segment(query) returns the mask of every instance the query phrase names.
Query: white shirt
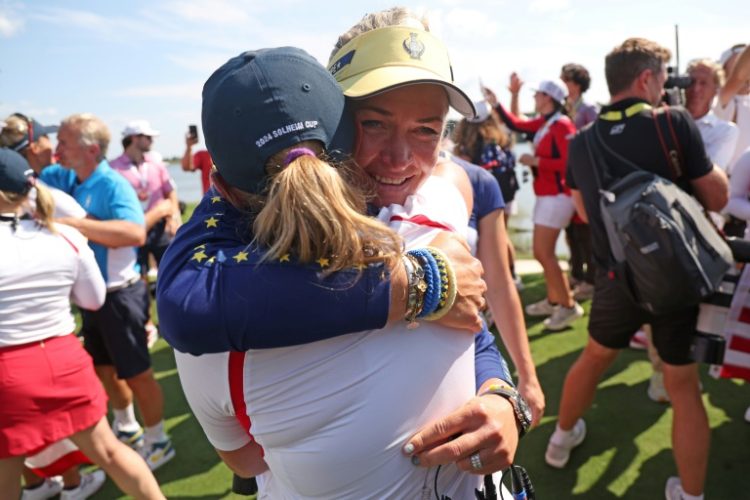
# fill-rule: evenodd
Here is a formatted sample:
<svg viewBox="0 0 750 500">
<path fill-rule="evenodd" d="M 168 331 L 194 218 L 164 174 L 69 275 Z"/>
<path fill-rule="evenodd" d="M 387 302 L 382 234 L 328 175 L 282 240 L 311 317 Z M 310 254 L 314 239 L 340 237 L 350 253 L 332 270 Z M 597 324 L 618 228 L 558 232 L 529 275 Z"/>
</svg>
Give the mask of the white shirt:
<svg viewBox="0 0 750 500">
<path fill-rule="evenodd" d="M 718 118 L 735 123 L 739 129 L 739 133 L 733 154 L 730 160 L 728 172 L 730 175 L 734 164 L 742 153 L 750 146 L 750 95 L 735 95 L 733 99 L 729 101 L 726 107 L 721 108 L 718 98 L 713 110 Z"/>
<path fill-rule="evenodd" d="M 711 161 L 727 172 L 735 152 L 735 148 L 739 134 L 739 130 L 734 123 L 718 118 L 713 111 L 710 111 L 702 117 L 695 120 L 704 143 L 707 155 Z"/>
<path fill-rule="evenodd" d="M 85 218 L 87 214 L 81 205 L 71 196 L 59 189 L 51 187 L 42 182 L 41 180 L 37 179 L 37 183 L 45 187 L 51 194 L 55 204 L 53 217 L 57 218 L 66 217 Z M 35 212 L 36 205 L 37 189 L 31 189 L 27 200 L 28 206 L 28 212 L 32 214 Z"/>
<path fill-rule="evenodd" d="M 730 178 L 729 183 L 729 201 L 724 211 L 738 218 L 746 221 L 750 220 L 750 147 L 738 158 L 733 167 L 733 174 Z"/>
<path fill-rule="evenodd" d="M 70 299 L 84 309 L 98 309 L 104 303 L 105 285 L 91 250 L 86 240 L 76 229 L 60 224 L 55 225 L 57 233 L 41 228 L 34 220 L 20 220 L 14 232 L 11 222 L 0 222 L 0 312 L 0 347 L 18 345 L 72 333 L 75 329 L 75 323 L 70 310 Z"/>
<path fill-rule="evenodd" d="M 401 450 L 409 437 L 431 421 L 455 411 L 474 395 L 474 336 L 423 321 L 416 330 L 407 330 L 405 321 L 381 330 L 356 333 L 299 346 L 195 357 L 175 351 L 178 371 L 188 402 L 212 444 L 219 449 L 229 451 L 240 448 L 252 440 L 233 415 L 244 410 L 232 402 L 231 394 L 243 394 L 251 433 L 264 450 L 271 473 L 263 474 L 259 498 L 290 499 L 369 498 L 421 498 L 423 485 L 433 488 L 436 470 L 414 467 Z M 425 216 L 432 222 L 464 231 L 468 218 L 465 204 L 457 189 L 443 179 L 432 177 L 403 206 L 393 205 L 382 210 L 378 218 L 392 223 L 408 242 L 407 247 L 425 246 L 439 229 L 412 222 L 417 216 Z M 438 492 L 456 499 L 474 498 L 474 489 L 480 486 L 481 476 L 462 473 L 452 464 L 439 469 Z"/>
</svg>

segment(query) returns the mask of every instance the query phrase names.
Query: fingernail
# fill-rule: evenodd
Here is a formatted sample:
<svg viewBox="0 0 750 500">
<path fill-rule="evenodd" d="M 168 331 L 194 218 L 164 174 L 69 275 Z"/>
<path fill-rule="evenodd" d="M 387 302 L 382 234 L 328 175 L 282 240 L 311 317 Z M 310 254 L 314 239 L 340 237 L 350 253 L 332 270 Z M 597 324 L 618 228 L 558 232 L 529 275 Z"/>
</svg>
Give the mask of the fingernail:
<svg viewBox="0 0 750 500">
<path fill-rule="evenodd" d="M 407 443 L 403 448 L 403 452 L 408 455 L 410 455 L 414 452 L 415 448 L 415 446 L 411 443 Z"/>
<path fill-rule="evenodd" d="M 419 466 L 420 462 L 419 457 L 415 455 L 411 457 L 411 461 L 413 465 L 418 466 Z"/>
</svg>

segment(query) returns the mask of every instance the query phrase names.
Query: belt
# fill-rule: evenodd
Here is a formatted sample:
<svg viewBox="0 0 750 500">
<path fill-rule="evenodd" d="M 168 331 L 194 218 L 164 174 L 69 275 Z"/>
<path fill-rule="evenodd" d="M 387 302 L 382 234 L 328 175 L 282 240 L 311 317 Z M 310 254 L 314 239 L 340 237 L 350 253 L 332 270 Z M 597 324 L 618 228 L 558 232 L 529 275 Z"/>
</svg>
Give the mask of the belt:
<svg viewBox="0 0 750 500">
<path fill-rule="evenodd" d="M 142 278 L 138 275 L 135 275 L 123 283 L 122 284 L 110 287 L 107 288 L 107 293 L 110 293 L 122 290 L 131 286 L 138 282 Z"/>
</svg>

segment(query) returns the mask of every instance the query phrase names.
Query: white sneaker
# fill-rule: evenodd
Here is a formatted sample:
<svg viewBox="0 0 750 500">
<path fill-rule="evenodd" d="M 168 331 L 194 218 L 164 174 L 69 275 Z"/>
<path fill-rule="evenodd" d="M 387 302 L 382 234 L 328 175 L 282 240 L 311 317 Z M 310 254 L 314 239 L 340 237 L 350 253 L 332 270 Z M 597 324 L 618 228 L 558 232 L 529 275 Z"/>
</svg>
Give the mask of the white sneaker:
<svg viewBox="0 0 750 500">
<path fill-rule="evenodd" d="M 130 431 L 121 429 L 117 423 L 113 422 L 112 427 L 113 431 L 118 439 L 119 440 L 137 451 L 143 447 L 144 441 L 144 429 L 139 425 L 137 429 Z"/>
<path fill-rule="evenodd" d="M 650 378 L 649 385 L 647 392 L 648 397 L 653 401 L 657 403 L 669 403 L 670 399 L 664 385 L 663 374 L 659 372 L 654 372 Z"/>
<path fill-rule="evenodd" d="M 584 315 L 584 309 L 576 302 L 570 308 L 557 305 L 552 315 L 543 322 L 544 327 L 548 330 L 555 331 L 563 330 L 569 326 L 576 320 L 580 318 Z"/>
<path fill-rule="evenodd" d="M 629 343 L 629 347 L 636 350 L 648 350 L 648 338 L 646 334 L 643 330 L 639 329 L 631 338 Z"/>
<path fill-rule="evenodd" d="M 106 473 L 102 470 L 98 469 L 86 474 L 82 474 L 80 483 L 76 488 L 68 489 L 63 489 L 60 495 L 60 500 L 84 500 L 88 498 L 98 491 L 103 485 L 106 479 Z"/>
<path fill-rule="evenodd" d="M 678 477 L 674 476 L 668 479 L 666 483 L 665 490 L 665 496 L 666 500 L 684 500 L 685 494 L 681 484 L 681 481 Z"/>
<path fill-rule="evenodd" d="M 31 489 L 23 488 L 22 491 L 21 500 L 45 500 L 53 497 L 57 495 L 62 491 L 63 487 L 62 479 L 58 476 L 53 477 L 55 478 L 44 479 L 46 480 L 38 486 Z"/>
<path fill-rule="evenodd" d="M 154 471 L 175 457 L 175 450 L 172 445 L 170 438 L 165 441 L 150 443 L 145 445 L 143 452 L 143 456 L 151 470 Z"/>
<path fill-rule="evenodd" d="M 147 346 L 149 350 L 155 345 L 159 338 L 159 334 L 158 329 L 154 324 L 149 322 L 145 326 L 147 337 Z"/>
<path fill-rule="evenodd" d="M 745 413 L 744 418 L 746 422 L 750 423 L 750 408 L 749 406 Z"/>
<path fill-rule="evenodd" d="M 561 438 L 557 432 L 553 433 L 549 440 L 545 455 L 545 460 L 548 465 L 557 468 L 564 468 L 569 460 L 571 450 L 582 443 L 586 435 L 586 425 L 584 420 L 579 418 L 569 434 Z"/>
<path fill-rule="evenodd" d="M 546 298 L 538 302 L 527 305 L 525 309 L 527 315 L 533 317 L 538 317 L 549 316 L 553 314 L 555 309 L 555 306 L 549 302 L 550 301 Z"/>
</svg>

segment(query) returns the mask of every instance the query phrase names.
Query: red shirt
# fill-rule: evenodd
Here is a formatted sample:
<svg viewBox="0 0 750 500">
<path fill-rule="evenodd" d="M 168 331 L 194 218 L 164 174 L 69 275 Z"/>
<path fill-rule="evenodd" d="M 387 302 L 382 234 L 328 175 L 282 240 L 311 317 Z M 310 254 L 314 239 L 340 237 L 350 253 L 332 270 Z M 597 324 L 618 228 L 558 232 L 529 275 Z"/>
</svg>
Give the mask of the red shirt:
<svg viewBox="0 0 750 500">
<path fill-rule="evenodd" d="M 538 167 L 533 167 L 534 181 L 533 185 L 534 193 L 538 196 L 563 194 L 570 195 L 570 191 L 565 179 L 569 141 L 575 133 L 575 126 L 569 118 L 564 115 L 550 125 L 544 136 L 537 142 L 534 154 L 538 159 Z M 542 116 L 528 120 L 519 118 L 506 110 L 502 105 L 498 104 L 497 109 L 500 116 L 509 128 L 515 131 L 527 133 L 535 133 L 544 127 L 548 117 Z"/>
<path fill-rule="evenodd" d="M 207 192 L 211 185 L 210 178 L 210 174 L 213 162 L 207 150 L 202 150 L 195 153 L 193 159 L 193 164 L 194 168 L 201 171 L 201 176 L 203 195 Z"/>
</svg>

